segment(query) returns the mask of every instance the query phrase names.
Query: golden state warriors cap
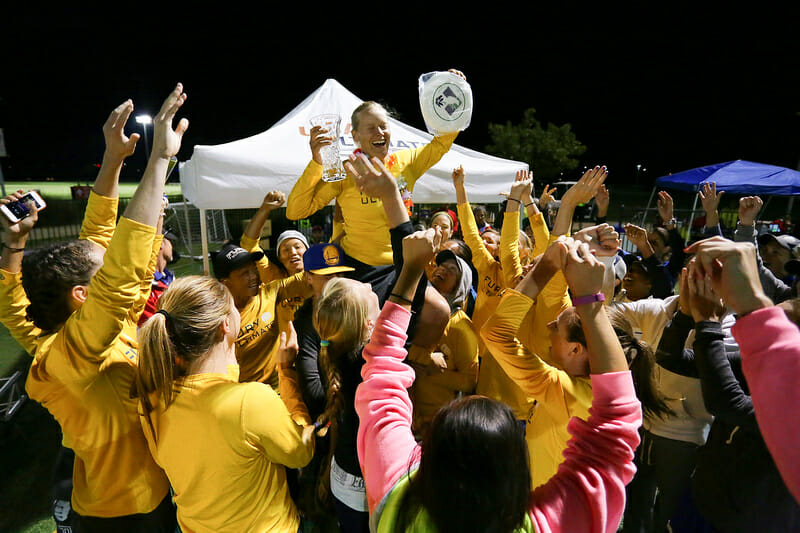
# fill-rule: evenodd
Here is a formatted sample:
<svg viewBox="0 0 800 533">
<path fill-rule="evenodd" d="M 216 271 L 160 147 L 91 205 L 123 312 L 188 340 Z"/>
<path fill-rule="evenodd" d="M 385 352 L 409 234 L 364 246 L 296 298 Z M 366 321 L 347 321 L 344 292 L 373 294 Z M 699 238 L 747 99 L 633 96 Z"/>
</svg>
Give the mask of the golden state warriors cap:
<svg viewBox="0 0 800 533">
<path fill-rule="evenodd" d="M 304 270 L 319 275 L 327 275 L 337 273 L 353 271 L 355 269 L 345 264 L 345 255 L 341 247 L 336 244 L 330 243 L 321 243 L 309 247 L 303 256 Z"/>
</svg>

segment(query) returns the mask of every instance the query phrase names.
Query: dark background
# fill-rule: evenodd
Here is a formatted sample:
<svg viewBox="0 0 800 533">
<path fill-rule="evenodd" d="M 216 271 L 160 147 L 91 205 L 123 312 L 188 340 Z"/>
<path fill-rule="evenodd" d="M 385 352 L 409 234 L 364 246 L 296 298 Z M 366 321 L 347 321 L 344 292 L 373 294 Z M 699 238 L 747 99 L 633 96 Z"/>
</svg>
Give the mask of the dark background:
<svg viewBox="0 0 800 533">
<path fill-rule="evenodd" d="M 153 114 L 176 81 L 184 82 L 189 98 L 180 115 L 191 119 L 179 159 L 188 160 L 195 144 L 221 144 L 265 131 L 329 78 L 335 78 L 360 98 L 380 100 L 396 111 L 399 119 L 424 130 L 417 97 L 417 78 L 421 73 L 454 67 L 464 71 L 473 89 L 475 107 L 471 127 L 459 137 L 458 144 L 485 152 L 489 123 L 519 122 L 525 109 L 533 106 L 541 123 L 571 124 L 579 140 L 588 147 L 582 165 L 607 164 L 610 182 L 649 185 L 660 175 L 737 158 L 796 168 L 800 159 L 800 61 L 796 12 L 763 3 L 740 8 L 671 4 L 663 8 L 631 7 L 615 12 L 563 2 L 559 8 L 482 4 L 479 12 L 469 13 L 469 6 L 429 5 L 423 9 L 397 5 L 343 7 L 349 16 L 329 20 L 311 4 L 274 8 L 272 3 L 250 10 L 205 10 L 167 4 L 149 8 L 132 4 L 126 13 L 89 12 L 63 8 L 37 11 L 3 10 L 0 70 L 0 122 L 10 157 L 1 161 L 6 180 L 91 178 L 103 152 L 101 127 L 111 108 L 132 97 L 137 111 Z M 135 176 L 146 159 L 141 145 L 124 175 Z M 128 131 L 142 131 L 132 119 Z M 636 164 L 647 170 L 637 176 Z"/>
</svg>

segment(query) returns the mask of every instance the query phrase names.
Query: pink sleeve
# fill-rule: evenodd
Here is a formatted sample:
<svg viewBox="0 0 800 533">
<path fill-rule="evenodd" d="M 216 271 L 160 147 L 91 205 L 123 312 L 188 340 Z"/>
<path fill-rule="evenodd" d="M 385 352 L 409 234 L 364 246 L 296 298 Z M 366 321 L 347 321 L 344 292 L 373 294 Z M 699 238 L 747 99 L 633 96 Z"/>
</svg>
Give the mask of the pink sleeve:
<svg viewBox="0 0 800 533">
<path fill-rule="evenodd" d="M 567 428 L 572 436 L 564 453 L 565 459 L 554 476 L 545 484 L 536 489 L 531 495 L 531 515 L 538 532 L 572 531 L 591 532 L 616 532 L 625 507 L 625 487 L 636 471 L 633 460 L 635 450 L 639 443 L 638 429 L 642 420 L 641 405 L 636 397 L 630 371 L 591 375 L 593 400 L 588 421 L 572 417 Z"/>
<path fill-rule="evenodd" d="M 360 420 L 357 443 L 358 456 L 366 486 L 369 509 L 371 514 L 385 494 L 409 468 L 409 466 L 419 460 L 419 449 L 411 431 L 412 405 L 407 390 L 414 381 L 414 372 L 404 361 L 406 354 L 404 345 L 411 313 L 401 306 L 387 301 L 384 305 L 375 327 L 370 341 L 363 351 L 365 362 L 362 371 L 363 380 L 356 391 L 355 407 Z"/>
<path fill-rule="evenodd" d="M 742 359 L 742 367 L 750 392 L 758 425 L 762 435 L 784 481 L 795 499 L 800 503 L 800 429 L 797 424 L 788 422 L 792 416 L 786 413 L 796 413 L 800 408 L 800 331 L 796 325 L 787 318 L 782 308 L 770 307 L 752 312 L 737 320 L 731 331 L 739 346 Z"/>
</svg>

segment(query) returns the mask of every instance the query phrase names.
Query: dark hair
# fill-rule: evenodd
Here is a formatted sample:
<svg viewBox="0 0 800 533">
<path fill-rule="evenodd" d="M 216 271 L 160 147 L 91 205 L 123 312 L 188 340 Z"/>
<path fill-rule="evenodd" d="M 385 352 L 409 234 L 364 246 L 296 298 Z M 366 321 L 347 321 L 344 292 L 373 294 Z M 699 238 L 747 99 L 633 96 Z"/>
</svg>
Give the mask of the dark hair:
<svg viewBox="0 0 800 533">
<path fill-rule="evenodd" d="M 87 240 L 73 240 L 68 242 L 54 244 L 44 248 L 36 249 L 25 255 L 22 264 L 22 285 L 30 303 L 26 311 L 28 319 L 45 332 L 54 331 L 66 321 L 71 314 L 70 295 L 72 288 L 78 285 L 88 285 L 95 271 L 101 265 L 94 254 L 95 244 Z"/>
<path fill-rule="evenodd" d="M 529 507 L 531 487 L 529 460 L 524 428 L 506 404 L 481 396 L 469 396 L 454 401 L 439 410 L 425 432 L 421 446 L 422 453 L 418 472 L 412 477 L 408 492 L 401 503 L 398 523 L 401 531 L 410 526 L 421 507 L 427 511 L 438 533 L 471 531 L 492 532 L 510 532 L 521 526 Z"/>
<path fill-rule="evenodd" d="M 664 397 L 658 392 L 654 374 L 656 361 L 653 349 L 646 343 L 636 338 L 630 323 L 620 312 L 612 307 L 605 306 L 605 308 L 624 353 L 631 372 L 636 394 L 646 415 L 661 417 L 675 414 L 667 405 Z M 581 321 L 578 313 L 573 313 L 567 325 L 566 338 L 572 342 L 578 342 L 586 347 L 586 339 L 581 326 Z"/>
</svg>

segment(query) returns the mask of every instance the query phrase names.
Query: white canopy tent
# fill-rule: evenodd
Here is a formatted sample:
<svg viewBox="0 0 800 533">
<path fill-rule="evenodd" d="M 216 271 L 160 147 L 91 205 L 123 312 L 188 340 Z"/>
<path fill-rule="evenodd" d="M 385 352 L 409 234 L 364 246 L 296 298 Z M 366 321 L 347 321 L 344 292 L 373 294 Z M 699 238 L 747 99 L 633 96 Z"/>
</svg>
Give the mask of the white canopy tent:
<svg viewBox="0 0 800 533">
<path fill-rule="evenodd" d="M 190 161 L 180 163 L 180 178 L 183 195 L 200 210 L 217 209 L 257 208 L 266 194 L 272 190 L 280 190 L 288 195 L 311 158 L 309 143 L 310 118 L 323 113 L 338 113 L 342 118 L 340 145 L 341 157 L 346 158 L 355 148 L 350 131 L 349 117 L 354 109 L 363 102 L 334 79 L 328 79 L 324 84 L 267 131 L 250 137 L 224 144 L 211 146 L 195 145 Z M 413 193 L 413 201 L 417 204 L 454 202 L 455 198 L 451 177 L 452 169 L 462 164 L 467 174 L 467 192 L 471 202 L 496 203 L 501 201 L 500 192 L 507 190 L 517 170 L 528 169 L 528 164 L 499 158 L 468 149 L 454 144 L 449 152 L 416 183 Z M 422 146 L 430 141 L 432 135 L 391 118 L 391 151 Z M 207 258 L 205 227 L 203 231 L 203 255 Z"/>
</svg>

